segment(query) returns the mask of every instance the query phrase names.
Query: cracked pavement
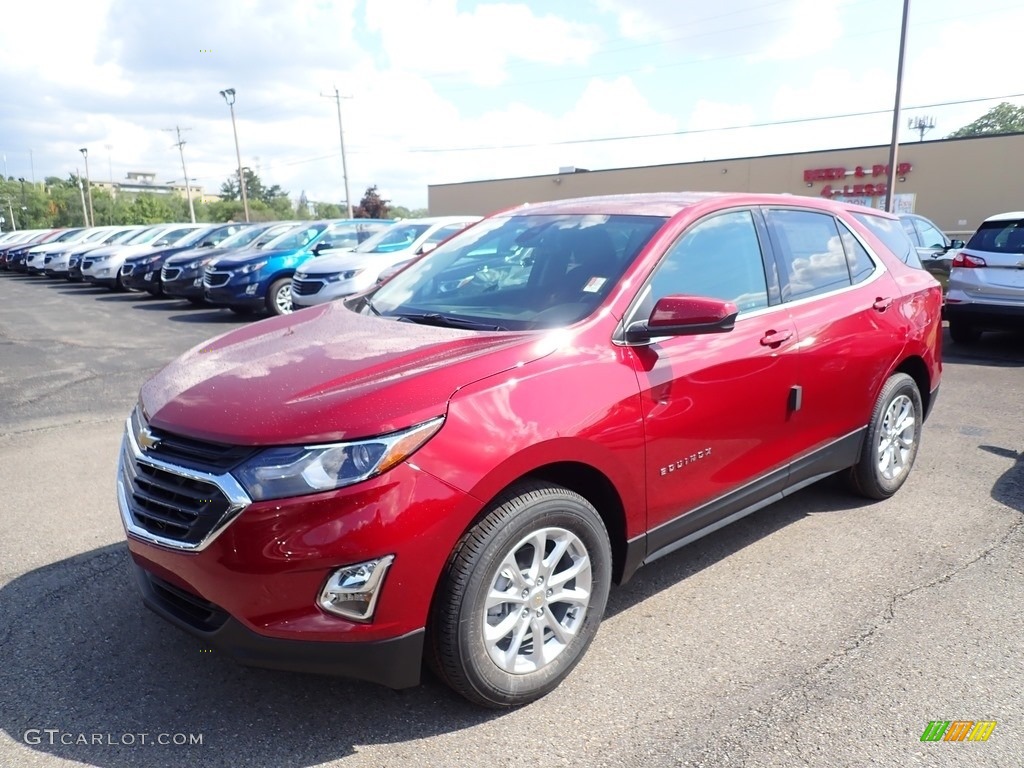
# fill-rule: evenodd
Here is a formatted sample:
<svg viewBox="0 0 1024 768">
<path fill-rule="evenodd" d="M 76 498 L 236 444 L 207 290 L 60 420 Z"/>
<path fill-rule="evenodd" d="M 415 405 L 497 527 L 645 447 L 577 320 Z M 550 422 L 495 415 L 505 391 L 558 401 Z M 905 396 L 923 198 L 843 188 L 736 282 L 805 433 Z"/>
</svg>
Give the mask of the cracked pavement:
<svg viewBox="0 0 1024 768">
<path fill-rule="evenodd" d="M 454 765 L 721 766 L 1024 766 L 1024 612 L 1024 468 L 1021 405 L 1024 400 L 1024 348 L 1020 336 L 991 335 L 970 351 L 947 345 L 944 382 L 911 478 L 896 498 L 872 505 L 847 495 L 834 480 L 820 483 L 642 569 L 626 587 L 613 589 L 606 618 L 586 658 L 561 688 L 530 707 L 502 714 L 474 710 L 429 678 L 419 689 L 398 693 L 352 682 L 238 668 L 143 610 L 131 582 L 113 494 L 113 471 L 123 422 L 144 378 L 182 350 L 245 322 L 229 313 L 40 279 L 0 275 L 0 486 L 5 490 L 0 595 L 0 765 L 450 766 Z M 32 728 L 74 733 L 202 733 L 203 744 L 191 746 L 25 744 L 24 732 Z M 920 736 L 929 720 L 994 720 L 999 723 L 986 743 L 921 743 Z"/>
</svg>

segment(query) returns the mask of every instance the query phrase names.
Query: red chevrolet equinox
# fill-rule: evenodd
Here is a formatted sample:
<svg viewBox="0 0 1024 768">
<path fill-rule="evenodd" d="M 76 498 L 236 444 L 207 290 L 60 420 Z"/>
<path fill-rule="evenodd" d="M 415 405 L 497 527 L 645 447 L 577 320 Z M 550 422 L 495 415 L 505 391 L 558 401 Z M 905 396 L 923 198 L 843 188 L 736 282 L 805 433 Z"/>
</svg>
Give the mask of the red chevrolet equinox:
<svg viewBox="0 0 1024 768">
<path fill-rule="evenodd" d="M 118 501 L 142 598 L 154 612 L 245 665 L 350 676 L 398 688 L 417 685 L 424 660 L 454 690 L 482 706 L 505 707 L 532 701 L 555 688 L 582 658 L 598 629 L 612 582 L 623 583 L 645 564 L 827 476 L 843 472 L 854 491 L 877 500 L 893 495 L 909 476 L 940 381 L 941 289 L 930 273 L 907 265 L 911 247 L 894 215 L 856 206 L 795 196 L 673 193 L 597 197 L 527 205 L 486 218 L 369 293 L 242 327 L 194 348 L 146 383 L 126 427 L 117 476 Z"/>
</svg>

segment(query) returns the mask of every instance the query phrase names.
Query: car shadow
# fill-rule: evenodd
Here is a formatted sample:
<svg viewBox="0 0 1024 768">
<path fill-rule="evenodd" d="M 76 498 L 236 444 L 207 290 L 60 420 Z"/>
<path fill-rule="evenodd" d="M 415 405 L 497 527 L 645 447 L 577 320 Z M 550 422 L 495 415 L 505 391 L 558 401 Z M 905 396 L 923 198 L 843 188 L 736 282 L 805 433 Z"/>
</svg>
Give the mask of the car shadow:
<svg viewBox="0 0 1024 768">
<path fill-rule="evenodd" d="M 118 543 L 30 571 L 0 589 L 0 613 L 4 619 L 0 637 L 8 651 L 0 676 L 4 694 L 0 707 L 0 726 L 12 739 L 32 749 L 80 764 L 117 768 L 151 765 L 314 766 L 353 754 L 357 745 L 413 741 L 482 724 L 499 713 L 478 709 L 454 695 L 428 675 L 420 687 L 398 692 L 358 681 L 243 668 L 145 610 L 133 584 L 126 546 Z M 162 733 L 169 740 L 186 738 L 186 744 L 153 745 Z"/>
<path fill-rule="evenodd" d="M 239 324 L 251 322 L 263 319 L 261 315 L 255 313 L 247 315 L 240 315 L 225 309 L 209 306 L 178 306 L 168 309 L 185 309 L 189 311 L 185 314 L 170 315 L 166 318 L 174 322 L 196 324 L 212 323 L 231 324 Z"/>
<path fill-rule="evenodd" d="M 815 484 L 728 525 L 640 569 L 627 584 L 611 590 L 605 617 L 613 616 L 689 578 L 722 560 L 812 514 L 853 511 L 879 503 L 854 495 L 849 491 L 840 473 L 822 480 Z"/>
<path fill-rule="evenodd" d="M 960 363 L 1001 367 L 1012 367 L 1024 365 L 1024 332 L 1006 331 L 983 333 L 978 341 L 967 345 L 953 343 L 947 328 L 944 332 L 942 353 L 944 363 Z"/>
<path fill-rule="evenodd" d="M 994 500 L 1019 512 L 1024 512 L 1024 452 L 990 445 L 979 445 L 980 450 L 1005 458 L 1013 459 L 1015 463 L 997 479 L 992 488 L 991 495 Z"/>
</svg>

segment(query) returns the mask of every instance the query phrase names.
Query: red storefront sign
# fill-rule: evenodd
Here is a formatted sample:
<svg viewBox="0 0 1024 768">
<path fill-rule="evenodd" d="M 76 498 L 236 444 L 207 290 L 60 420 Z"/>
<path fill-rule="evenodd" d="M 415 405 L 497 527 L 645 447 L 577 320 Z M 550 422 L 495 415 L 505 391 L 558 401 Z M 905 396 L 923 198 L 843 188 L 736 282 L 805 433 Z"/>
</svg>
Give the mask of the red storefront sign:
<svg viewBox="0 0 1024 768">
<path fill-rule="evenodd" d="M 843 167 L 808 169 L 803 172 L 804 181 L 810 186 L 814 181 L 840 181 L 852 176 L 858 179 L 870 177 L 874 178 L 890 176 L 890 169 L 889 165 L 876 164 L 868 167 L 858 165 L 851 170 Z M 842 189 L 834 188 L 830 185 L 826 185 L 821 192 L 821 197 L 846 196 L 881 196 L 886 194 L 888 186 L 884 183 L 856 183 L 851 185 L 844 184 Z M 898 176 L 904 176 L 913 169 L 910 163 L 905 162 L 897 164 L 896 168 Z"/>
</svg>

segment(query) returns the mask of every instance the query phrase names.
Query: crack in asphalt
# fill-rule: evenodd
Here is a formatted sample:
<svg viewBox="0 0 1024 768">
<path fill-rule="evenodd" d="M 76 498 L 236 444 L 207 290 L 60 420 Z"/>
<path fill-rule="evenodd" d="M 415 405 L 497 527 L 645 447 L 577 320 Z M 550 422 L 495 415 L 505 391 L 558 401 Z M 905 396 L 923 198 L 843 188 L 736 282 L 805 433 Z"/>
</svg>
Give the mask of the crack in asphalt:
<svg viewBox="0 0 1024 768">
<path fill-rule="evenodd" d="M 50 431 L 71 426 L 89 426 L 93 425 L 106 424 L 113 421 L 123 421 L 123 416 L 112 415 L 91 420 L 75 420 L 57 423 L 50 425 L 31 427 L 12 431 L 0 431 L 0 440 L 11 438 L 34 433 Z"/>
<path fill-rule="evenodd" d="M 806 671 L 789 691 L 752 710 L 728 730 L 733 733 L 740 732 L 732 740 L 733 748 L 738 750 L 741 765 L 754 747 L 747 728 L 743 725 L 746 721 L 771 722 L 775 717 L 780 720 L 772 730 L 784 728 L 790 737 L 794 736 L 793 725 L 815 706 L 811 691 L 822 686 L 823 681 L 841 669 L 845 661 L 876 636 L 897 618 L 897 605 L 910 599 L 917 594 L 947 583 L 1005 547 L 1024 530 L 1024 517 L 1019 517 L 997 541 L 977 554 L 930 581 L 905 590 L 892 596 L 878 618 L 868 627 L 857 634 L 840 649 Z M 721 749 L 727 748 L 721 735 L 705 742 L 694 765 L 705 765 L 705 760 L 715 761 L 721 759 Z M 800 741 L 794 737 L 790 739 L 794 751 L 800 752 Z M 717 747 L 718 754 L 707 748 L 712 745 Z"/>
</svg>

